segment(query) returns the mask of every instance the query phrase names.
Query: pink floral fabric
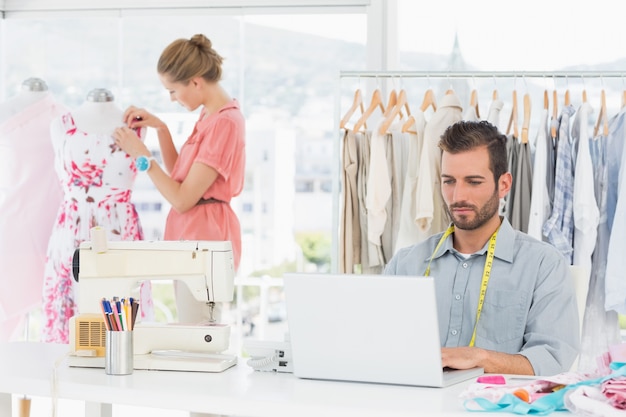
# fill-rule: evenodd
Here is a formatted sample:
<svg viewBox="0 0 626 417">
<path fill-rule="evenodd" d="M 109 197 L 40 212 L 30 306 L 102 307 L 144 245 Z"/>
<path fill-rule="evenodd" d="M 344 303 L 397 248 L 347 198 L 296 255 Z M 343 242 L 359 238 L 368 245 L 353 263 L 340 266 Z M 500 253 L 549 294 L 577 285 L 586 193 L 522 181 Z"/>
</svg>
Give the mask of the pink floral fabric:
<svg viewBox="0 0 626 417">
<path fill-rule="evenodd" d="M 109 135 L 88 134 L 77 129 L 71 114 L 67 112 L 51 124 L 51 134 L 55 156 L 55 170 L 62 184 L 64 194 L 48 244 L 43 287 L 43 301 L 44 325 L 42 331 L 43 342 L 68 343 L 68 320 L 78 312 L 74 291 L 75 283 L 72 273 L 72 259 L 74 251 L 84 241 L 89 240 L 91 227 L 100 226 L 106 230 L 108 240 L 143 240 L 143 234 L 139 218 L 134 205 L 131 201 L 132 189 L 137 172 L 132 158 L 114 144 L 113 138 Z M 152 315 L 153 309 L 149 283 L 144 283 L 141 290 L 142 316 Z M 127 296 L 123 294 L 103 294 L 103 296 Z"/>
</svg>

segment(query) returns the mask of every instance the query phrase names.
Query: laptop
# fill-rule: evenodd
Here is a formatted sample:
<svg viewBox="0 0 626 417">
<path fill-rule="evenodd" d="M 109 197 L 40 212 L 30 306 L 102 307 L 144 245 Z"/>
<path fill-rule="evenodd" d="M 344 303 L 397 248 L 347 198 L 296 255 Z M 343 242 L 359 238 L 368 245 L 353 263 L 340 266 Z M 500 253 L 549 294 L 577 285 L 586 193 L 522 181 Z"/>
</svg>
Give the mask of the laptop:
<svg viewBox="0 0 626 417">
<path fill-rule="evenodd" d="M 464 370 L 443 370 L 441 363 L 441 353 L 435 294 L 434 277 L 379 275 L 356 275 L 301 273 L 284 274 L 284 286 L 294 375 L 301 378 L 377 383 L 432 387 L 445 387 L 483 374 L 483 368 Z"/>
</svg>

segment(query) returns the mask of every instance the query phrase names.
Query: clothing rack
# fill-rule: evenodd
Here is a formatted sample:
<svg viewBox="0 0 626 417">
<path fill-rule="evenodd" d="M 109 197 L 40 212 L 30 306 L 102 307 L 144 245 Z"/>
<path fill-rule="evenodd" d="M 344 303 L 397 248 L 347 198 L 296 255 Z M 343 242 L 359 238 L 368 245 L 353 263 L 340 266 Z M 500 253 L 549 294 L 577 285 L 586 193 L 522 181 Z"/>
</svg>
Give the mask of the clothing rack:
<svg viewBox="0 0 626 417">
<path fill-rule="evenodd" d="M 569 71 L 483 71 L 453 70 L 449 71 L 443 70 L 412 71 L 388 70 L 341 70 L 339 73 L 335 103 L 335 111 L 334 120 L 335 132 L 339 131 L 342 80 L 349 78 L 357 79 L 361 78 L 382 79 L 425 78 L 432 78 L 441 80 L 450 79 L 500 78 L 519 79 L 531 78 L 536 79 L 579 79 L 583 80 L 587 79 L 622 78 L 626 92 L 626 71 L 573 70 Z M 333 233 L 338 233 L 339 229 L 340 197 L 340 141 L 336 140 L 333 146 L 333 157 L 335 162 L 332 167 L 333 219 L 332 223 Z M 338 239 L 336 235 L 332 240 L 331 251 L 331 271 L 338 271 Z"/>
<path fill-rule="evenodd" d="M 495 78 L 522 78 L 526 77 L 531 78 L 626 78 L 626 71 L 549 71 L 545 72 L 541 71 L 340 71 L 340 78 L 421 78 Z"/>
</svg>

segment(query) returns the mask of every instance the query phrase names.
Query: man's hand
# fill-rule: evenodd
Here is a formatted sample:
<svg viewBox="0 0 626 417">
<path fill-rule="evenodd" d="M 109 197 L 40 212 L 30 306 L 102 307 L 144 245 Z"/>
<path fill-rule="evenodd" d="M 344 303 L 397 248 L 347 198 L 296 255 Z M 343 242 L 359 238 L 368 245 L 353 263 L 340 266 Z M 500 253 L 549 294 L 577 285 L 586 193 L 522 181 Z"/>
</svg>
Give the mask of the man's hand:
<svg viewBox="0 0 626 417">
<path fill-rule="evenodd" d="M 441 348 L 442 360 L 442 366 L 457 369 L 467 369 L 475 367 L 482 367 L 486 373 L 498 373 L 524 375 L 534 375 L 534 371 L 531 364 L 526 357 L 520 354 L 509 354 L 473 347 L 458 347 L 454 348 Z"/>
</svg>

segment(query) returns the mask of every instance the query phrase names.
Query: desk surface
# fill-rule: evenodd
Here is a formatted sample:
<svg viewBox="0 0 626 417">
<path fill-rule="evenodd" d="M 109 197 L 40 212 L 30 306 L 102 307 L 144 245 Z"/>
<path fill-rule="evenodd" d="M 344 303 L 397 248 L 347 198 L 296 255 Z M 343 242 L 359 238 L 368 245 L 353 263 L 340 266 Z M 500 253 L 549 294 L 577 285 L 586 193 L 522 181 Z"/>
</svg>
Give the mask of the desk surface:
<svg viewBox="0 0 626 417">
<path fill-rule="evenodd" d="M 127 376 L 107 376 L 103 369 L 71 368 L 66 365 L 67 345 L 61 345 L 26 342 L 0 344 L 0 392 L 50 397 L 53 391 L 53 377 L 56 368 L 56 390 L 59 398 L 92 402 L 170 409 L 248 417 L 325 416 L 393 417 L 423 415 L 469 416 L 469 412 L 464 409 L 459 395 L 470 381 L 447 388 L 422 388 L 376 384 L 307 380 L 284 373 L 254 372 L 242 359 L 238 365 L 221 373 L 207 373 L 156 371 L 137 371 Z M 493 416 L 493 413 L 480 413 L 472 412 L 472 416 Z"/>
</svg>

